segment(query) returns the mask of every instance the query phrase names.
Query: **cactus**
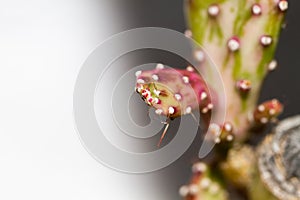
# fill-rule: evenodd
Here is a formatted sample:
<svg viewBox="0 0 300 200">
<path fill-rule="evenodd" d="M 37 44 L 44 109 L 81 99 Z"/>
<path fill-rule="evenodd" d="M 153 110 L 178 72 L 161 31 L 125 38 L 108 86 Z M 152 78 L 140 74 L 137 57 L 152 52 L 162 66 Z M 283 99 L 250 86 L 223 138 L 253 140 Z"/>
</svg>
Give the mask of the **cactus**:
<svg viewBox="0 0 300 200">
<path fill-rule="evenodd" d="M 198 42 L 215 63 L 222 75 L 227 98 L 227 115 L 225 124 L 213 124 L 209 127 L 220 131 L 208 131 L 209 134 L 216 133 L 213 137 L 217 147 L 217 155 L 210 164 L 196 163 L 193 167 L 193 176 L 189 185 L 180 188 L 179 193 L 187 200 L 203 199 L 208 200 L 222 200 L 231 199 L 229 190 L 241 191 L 249 199 L 276 199 L 281 197 L 269 187 L 265 187 L 266 183 L 261 180 L 261 165 L 258 163 L 254 148 L 244 144 L 247 138 L 253 136 L 254 127 L 261 127 L 269 122 L 277 122 L 277 116 L 283 111 L 283 105 L 275 99 L 256 105 L 262 83 L 266 75 L 277 67 L 277 61 L 273 59 L 285 13 L 288 8 L 288 0 L 187 0 L 186 10 L 189 29 L 185 32 L 186 36 L 192 38 Z M 193 110 L 199 108 L 202 114 L 208 114 L 213 109 L 218 109 L 217 102 L 212 102 L 207 86 L 199 74 L 190 66 L 185 70 L 164 68 L 163 64 L 158 64 L 156 69 L 137 72 L 136 90 L 148 106 L 155 107 L 157 115 L 163 115 L 167 117 L 166 126 L 159 143 L 160 144 L 169 126 L 170 120 L 186 114 L 191 114 Z M 207 60 L 202 56 L 206 55 L 197 48 L 194 54 L 196 61 L 202 62 L 200 66 L 205 68 Z"/>
<path fill-rule="evenodd" d="M 247 136 L 249 127 L 253 124 L 249 119 L 249 113 L 252 113 L 255 108 L 261 85 L 265 75 L 276 67 L 276 61 L 273 60 L 275 49 L 278 42 L 278 38 L 285 12 L 288 6 L 287 1 L 280 0 L 276 1 L 270 0 L 189 0 L 186 6 L 186 10 L 189 27 L 193 37 L 207 52 L 219 68 L 221 72 L 225 87 L 227 98 L 227 121 L 233 124 L 236 140 L 243 140 Z"/>
<path fill-rule="evenodd" d="M 186 6 L 186 11 L 189 28 L 186 32 L 186 36 L 191 37 L 201 45 L 211 57 L 218 67 L 222 75 L 227 97 L 227 110 L 226 123 L 218 127 L 222 129 L 221 134 L 215 137 L 215 141 L 221 149 L 223 151 L 224 145 L 231 141 L 230 146 L 226 145 L 225 151 L 221 155 L 216 162 L 218 167 L 211 170 L 211 174 L 222 172 L 223 178 L 218 180 L 220 183 L 225 182 L 246 194 L 248 199 L 277 199 L 277 195 L 269 191 L 265 184 L 261 181 L 260 172 L 257 168 L 257 158 L 252 147 L 246 146 L 238 143 L 243 143 L 247 138 L 252 136 L 253 127 L 259 127 L 269 122 L 277 122 L 276 117 L 283 111 L 283 105 L 276 99 L 264 102 L 257 106 L 257 101 L 261 86 L 265 76 L 277 67 L 277 61 L 273 59 L 280 32 L 283 23 L 284 15 L 288 7 L 288 2 L 285 0 L 188 0 Z M 202 199 L 203 194 L 199 193 L 194 199 Z M 201 185 L 201 181 L 197 181 L 195 185 Z M 205 67 L 205 59 L 202 59 L 203 62 Z M 198 177 L 194 173 L 193 177 Z"/>
</svg>

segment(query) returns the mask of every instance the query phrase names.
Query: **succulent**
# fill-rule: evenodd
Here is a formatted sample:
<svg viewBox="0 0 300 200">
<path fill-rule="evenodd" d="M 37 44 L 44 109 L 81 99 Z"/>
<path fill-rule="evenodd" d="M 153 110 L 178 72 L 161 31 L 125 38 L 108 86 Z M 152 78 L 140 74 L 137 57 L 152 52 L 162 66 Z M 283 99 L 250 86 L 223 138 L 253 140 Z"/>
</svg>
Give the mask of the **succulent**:
<svg viewBox="0 0 300 200">
<path fill-rule="evenodd" d="M 188 0 L 186 6 L 186 11 L 189 28 L 186 32 L 187 37 L 191 37 L 199 43 L 216 64 L 222 76 L 227 97 L 227 115 L 225 124 L 216 125 L 221 131 L 220 135 L 215 136 L 215 142 L 222 147 L 225 143 L 231 142 L 231 144 L 226 146 L 225 151 L 221 155 L 216 162 L 218 167 L 211 170 L 212 174 L 219 174 L 218 169 L 222 171 L 223 178 L 219 179 L 220 183 L 225 182 L 234 186 L 238 190 L 242 189 L 249 199 L 277 199 L 278 195 L 274 195 L 273 188 L 266 188 L 260 177 L 261 171 L 257 167 L 257 158 L 252 147 L 242 144 L 248 138 L 252 136 L 253 127 L 261 126 L 270 122 L 277 122 L 276 117 L 283 111 L 283 105 L 276 99 L 264 102 L 257 106 L 257 100 L 263 80 L 268 73 L 276 69 L 278 63 L 274 59 L 274 55 L 280 32 L 283 25 L 284 14 L 287 10 L 289 3 L 285 0 Z M 201 61 L 205 67 L 205 59 L 202 58 Z M 198 194 L 198 199 L 206 199 L 201 197 L 201 194 Z M 200 185 L 199 180 L 196 184 Z M 225 149 L 221 148 L 221 152 Z M 225 140 L 229 137 L 230 140 Z"/>
<path fill-rule="evenodd" d="M 189 184 L 180 188 L 179 193 L 185 200 L 195 200 L 199 199 L 208 200 L 220 200 L 233 199 L 229 191 L 241 192 L 249 199 L 300 199 L 298 159 L 299 145 L 295 141 L 299 140 L 299 128 L 293 132 L 291 137 L 281 144 L 280 151 L 274 154 L 270 149 L 274 148 L 274 141 L 278 135 L 268 136 L 259 148 L 256 156 L 255 147 L 245 143 L 249 137 L 253 136 L 252 132 L 259 130 L 254 127 L 261 127 L 270 122 L 277 122 L 277 117 L 283 110 L 283 106 L 276 98 L 257 105 L 258 98 L 261 86 L 266 75 L 277 68 L 277 62 L 274 58 L 275 50 L 278 42 L 280 31 L 283 26 L 284 15 L 288 8 L 288 0 L 187 0 L 186 11 L 189 29 L 185 31 L 186 37 L 192 38 L 198 42 L 206 52 L 201 49 L 195 49 L 194 54 L 195 59 L 202 64 L 194 67 L 206 68 L 209 61 L 204 56 L 209 55 L 221 73 L 227 98 L 225 124 L 209 124 L 208 133 L 217 145 L 216 153 L 210 163 L 199 162 L 193 165 L 193 175 Z M 186 70 L 166 68 L 163 64 L 158 64 L 154 70 L 137 72 L 136 90 L 147 104 L 156 109 L 156 114 L 167 117 L 166 126 L 159 143 L 160 144 L 169 126 L 170 120 L 186 114 L 192 114 L 193 110 L 199 109 L 201 114 L 208 114 L 213 109 L 218 110 L 218 103 L 223 100 L 218 99 L 213 102 L 207 86 L 203 79 L 192 66 L 188 66 Z M 283 166 L 290 169 L 283 170 L 278 165 Z"/>
<path fill-rule="evenodd" d="M 275 1 L 271 0 L 187 0 L 186 10 L 189 28 L 192 38 L 198 42 L 217 65 L 222 75 L 227 97 L 227 116 L 226 121 L 230 122 L 233 126 L 235 131 L 235 136 L 237 140 L 244 140 L 247 136 L 249 127 L 253 124 L 249 118 L 256 106 L 257 100 L 262 82 L 265 76 L 270 70 L 274 70 L 277 64 L 273 58 L 277 43 L 285 12 L 288 6 L 287 1 L 279 0 Z"/>
</svg>

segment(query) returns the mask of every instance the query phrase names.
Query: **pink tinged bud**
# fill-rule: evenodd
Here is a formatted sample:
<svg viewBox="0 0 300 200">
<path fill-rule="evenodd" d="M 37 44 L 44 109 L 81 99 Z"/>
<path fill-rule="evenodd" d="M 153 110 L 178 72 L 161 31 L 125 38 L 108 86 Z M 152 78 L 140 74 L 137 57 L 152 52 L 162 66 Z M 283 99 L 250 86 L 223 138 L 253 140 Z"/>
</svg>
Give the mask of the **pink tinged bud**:
<svg viewBox="0 0 300 200">
<path fill-rule="evenodd" d="M 241 80 L 237 81 L 236 86 L 237 89 L 242 92 L 246 92 L 250 91 L 251 87 L 251 82 L 248 80 L 242 79 L 244 80 Z"/>
<path fill-rule="evenodd" d="M 181 115 L 188 114 L 192 113 L 192 110 L 200 107 L 201 111 L 205 106 L 204 113 L 208 112 L 212 107 L 209 94 L 207 92 L 208 90 L 203 79 L 201 77 L 191 65 L 187 70 L 177 69 L 166 69 L 166 68 L 158 70 L 158 69 L 143 71 L 137 78 L 137 82 L 139 78 L 144 80 L 145 84 L 137 84 L 136 87 L 138 92 L 146 103 L 156 109 L 163 109 L 162 115 L 165 115 L 166 117 L 175 118 Z M 154 83 L 153 79 L 158 79 L 152 75 L 157 75 L 159 79 L 157 80 L 157 84 Z M 146 80 L 151 80 L 146 84 Z M 174 100 L 179 102 L 174 104 Z M 177 104 L 185 106 L 183 108 Z M 188 95 L 190 94 L 197 94 L 195 95 Z"/>
<path fill-rule="evenodd" d="M 280 114 L 282 112 L 283 108 L 282 104 L 276 99 L 272 99 L 274 100 L 270 100 L 272 101 L 266 104 L 267 108 L 269 108 L 269 110 L 273 110 L 271 109 L 275 110 L 276 115 L 277 114 Z"/>
<path fill-rule="evenodd" d="M 251 9 L 252 13 L 252 15 L 257 16 L 261 15 L 262 13 L 262 9 L 260 5 L 261 4 L 254 4 Z"/>
<path fill-rule="evenodd" d="M 230 38 L 227 43 L 228 48 L 231 52 L 235 52 L 235 51 L 239 50 L 240 46 L 240 41 L 238 37 L 234 36 L 235 37 Z"/>
<path fill-rule="evenodd" d="M 288 7 L 288 1 L 286 0 L 279 0 L 278 5 L 277 3 L 278 9 L 282 12 L 283 12 L 287 11 Z"/>
<path fill-rule="evenodd" d="M 207 11 L 209 16 L 215 18 L 213 17 L 217 17 L 219 15 L 220 11 L 220 8 L 217 4 L 213 4 L 209 6 Z"/>
<path fill-rule="evenodd" d="M 270 101 L 267 101 L 259 105 L 254 112 L 253 116 L 255 121 L 259 123 L 264 124 L 268 123 L 269 121 L 273 121 L 283 110 L 283 106 L 278 100 L 274 99 Z"/>
<path fill-rule="evenodd" d="M 263 35 L 262 37 L 261 35 L 260 41 L 261 45 L 265 47 L 270 46 L 272 44 L 273 40 L 271 36 L 269 35 Z"/>
</svg>

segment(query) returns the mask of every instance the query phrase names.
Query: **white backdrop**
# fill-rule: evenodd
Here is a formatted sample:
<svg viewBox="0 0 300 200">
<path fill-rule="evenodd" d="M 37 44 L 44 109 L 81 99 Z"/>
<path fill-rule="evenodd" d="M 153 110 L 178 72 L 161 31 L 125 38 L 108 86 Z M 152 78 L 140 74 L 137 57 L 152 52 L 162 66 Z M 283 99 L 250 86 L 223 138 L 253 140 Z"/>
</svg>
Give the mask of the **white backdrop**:
<svg viewBox="0 0 300 200">
<path fill-rule="evenodd" d="M 164 196 L 164 187 L 159 185 L 153 186 L 157 175 L 129 175 L 116 172 L 103 166 L 93 159 L 84 149 L 75 131 L 72 113 L 72 97 L 75 80 L 81 65 L 95 46 L 111 35 L 122 30 L 123 17 L 118 11 L 116 6 L 110 1 L 68 0 L 31 0 L 25 1 L 19 0 L 0 1 L 0 199 L 11 200 L 28 199 L 32 200 L 63 199 L 81 200 L 118 199 L 127 200 L 144 199 L 169 199 Z"/>
</svg>

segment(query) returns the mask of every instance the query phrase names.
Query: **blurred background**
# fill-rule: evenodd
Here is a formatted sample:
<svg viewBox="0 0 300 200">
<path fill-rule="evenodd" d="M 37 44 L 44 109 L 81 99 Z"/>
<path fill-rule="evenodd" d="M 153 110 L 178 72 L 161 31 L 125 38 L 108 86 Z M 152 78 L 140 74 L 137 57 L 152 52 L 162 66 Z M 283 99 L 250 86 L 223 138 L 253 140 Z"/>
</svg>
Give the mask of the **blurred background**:
<svg viewBox="0 0 300 200">
<path fill-rule="evenodd" d="M 76 78 L 82 64 L 92 50 L 100 43 L 113 34 L 133 28 L 149 26 L 162 27 L 184 32 L 186 25 L 184 17 L 182 0 L 154 0 L 150 1 L 138 0 L 68 0 L 61 1 L 33 0 L 26 1 L 14 0 L 8 1 L 0 0 L 0 118 L 1 122 L 0 129 L 0 199 L 86 199 L 90 200 L 99 199 L 112 199 L 133 200 L 138 199 L 151 200 L 155 199 L 172 200 L 180 199 L 177 191 L 181 185 L 187 183 L 191 175 L 190 166 L 196 160 L 200 140 L 196 141 L 182 157 L 170 166 L 157 172 L 141 175 L 135 175 L 120 173 L 103 166 L 91 157 L 83 147 L 76 132 L 72 112 L 73 91 Z M 299 76 L 300 69 L 299 50 L 300 44 L 299 35 L 300 29 L 298 25 L 300 2 L 295 0 L 290 0 L 290 8 L 287 14 L 286 22 L 287 26 L 282 32 L 276 55 L 280 67 L 266 78 L 260 101 L 276 97 L 285 104 L 285 111 L 281 118 L 300 113 Z M 157 60 L 162 60 L 162 56 L 157 55 Z"/>
</svg>

